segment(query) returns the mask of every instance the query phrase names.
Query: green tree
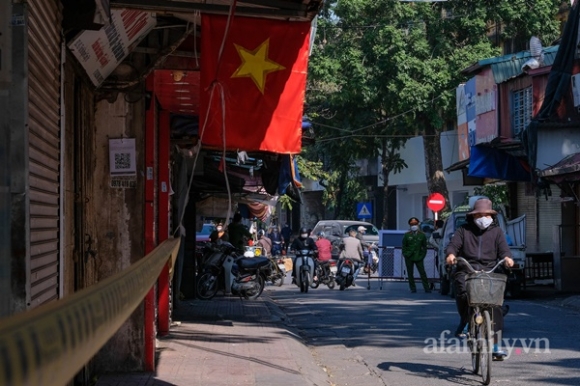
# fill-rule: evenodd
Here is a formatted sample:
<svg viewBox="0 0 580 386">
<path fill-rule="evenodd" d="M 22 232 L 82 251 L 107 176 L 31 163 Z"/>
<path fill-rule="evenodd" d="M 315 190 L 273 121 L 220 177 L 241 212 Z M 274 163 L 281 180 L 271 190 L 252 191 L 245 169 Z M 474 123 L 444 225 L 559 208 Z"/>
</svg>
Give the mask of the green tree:
<svg viewBox="0 0 580 386">
<path fill-rule="evenodd" d="M 307 156 L 323 162 L 326 169 L 338 173 L 336 181 L 336 204 L 338 208 L 353 196 L 345 190 L 346 181 L 353 180 L 353 167 L 355 160 L 383 155 L 382 168 L 383 178 L 387 187 L 389 174 L 400 172 L 406 167 L 405 160 L 399 159 L 399 149 L 409 137 L 422 136 L 424 140 L 426 176 L 429 193 L 440 192 L 448 199 L 440 148 L 440 135 L 449 122 L 455 122 L 455 88 L 466 79 L 461 71 L 478 60 L 499 55 L 501 51 L 495 43 L 510 40 L 528 41 L 532 33 L 548 43 L 558 36 L 558 23 L 553 19 L 561 2 L 553 0 L 537 0 L 533 2 L 521 0 L 450 1 L 433 3 L 403 2 L 395 0 L 342 0 L 327 2 L 319 20 L 316 39 L 310 61 L 307 95 L 308 114 L 314 123 L 317 143 Z M 389 193 L 385 187 L 384 201 Z M 382 222 L 386 225 L 386 215 Z"/>
</svg>

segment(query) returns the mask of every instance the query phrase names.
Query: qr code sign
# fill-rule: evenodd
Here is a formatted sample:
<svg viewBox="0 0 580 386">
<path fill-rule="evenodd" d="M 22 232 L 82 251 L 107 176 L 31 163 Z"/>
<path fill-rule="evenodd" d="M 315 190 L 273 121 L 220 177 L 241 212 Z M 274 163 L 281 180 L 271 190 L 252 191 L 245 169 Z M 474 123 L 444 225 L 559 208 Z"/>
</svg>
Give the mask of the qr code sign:
<svg viewBox="0 0 580 386">
<path fill-rule="evenodd" d="M 114 157 L 115 161 L 115 163 L 114 167 L 116 170 L 125 169 L 131 169 L 131 154 L 129 153 L 115 153 Z"/>
<path fill-rule="evenodd" d="M 109 139 L 109 146 L 110 176 L 136 176 L 136 159 L 135 138 L 124 138 L 122 139 Z"/>
</svg>

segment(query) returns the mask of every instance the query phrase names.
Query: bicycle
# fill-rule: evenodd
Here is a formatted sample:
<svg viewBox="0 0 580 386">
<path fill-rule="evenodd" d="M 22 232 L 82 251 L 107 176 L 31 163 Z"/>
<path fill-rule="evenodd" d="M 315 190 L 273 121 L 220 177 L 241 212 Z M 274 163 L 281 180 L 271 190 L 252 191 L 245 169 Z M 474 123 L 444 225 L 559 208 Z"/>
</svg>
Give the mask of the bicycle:
<svg viewBox="0 0 580 386">
<path fill-rule="evenodd" d="M 471 272 L 466 275 L 466 288 L 469 307 L 469 327 L 467 344 L 471 352 L 473 371 L 474 374 L 478 374 L 480 370 L 484 385 L 489 385 L 491 378 L 491 370 L 493 343 L 493 333 L 491 316 L 493 307 L 503 305 L 507 276 L 502 274 L 493 273 L 500 265 L 504 263 L 505 259 L 500 260 L 490 271 L 480 270 L 475 270 L 468 261 L 461 257 L 457 257 L 457 260 L 464 261 Z"/>
</svg>

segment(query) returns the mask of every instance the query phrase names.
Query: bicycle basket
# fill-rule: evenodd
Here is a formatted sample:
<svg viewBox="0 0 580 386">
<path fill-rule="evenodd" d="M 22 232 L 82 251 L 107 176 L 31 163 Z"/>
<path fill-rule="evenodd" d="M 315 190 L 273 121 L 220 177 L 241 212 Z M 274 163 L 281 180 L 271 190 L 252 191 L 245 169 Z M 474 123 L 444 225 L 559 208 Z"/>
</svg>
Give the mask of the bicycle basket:
<svg viewBox="0 0 580 386">
<path fill-rule="evenodd" d="M 507 277 L 506 275 L 493 273 L 478 272 L 469 274 L 466 277 L 466 288 L 469 305 L 474 306 L 488 305 L 501 306 L 503 303 Z"/>
</svg>

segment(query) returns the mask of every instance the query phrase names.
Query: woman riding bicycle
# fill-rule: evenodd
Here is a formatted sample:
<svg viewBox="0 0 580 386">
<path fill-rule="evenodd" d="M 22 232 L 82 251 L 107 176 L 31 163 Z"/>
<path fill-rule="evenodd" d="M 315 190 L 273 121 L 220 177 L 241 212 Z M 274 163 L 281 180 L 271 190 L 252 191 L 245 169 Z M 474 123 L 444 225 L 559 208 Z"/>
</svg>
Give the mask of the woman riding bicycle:
<svg viewBox="0 0 580 386">
<path fill-rule="evenodd" d="M 467 214 L 467 223 L 456 231 L 446 248 L 446 264 L 451 265 L 457 263 L 456 273 L 454 277 L 457 309 L 461 319 L 455 335 L 460 336 L 469 319 L 469 307 L 465 284 L 466 274 L 470 272 L 466 264 L 456 260 L 456 256 L 460 256 L 465 259 L 477 270 L 493 268 L 498 261 L 505 258 L 505 267 L 512 267 L 514 263 L 511 257 L 511 252 L 502 229 L 498 226 L 496 218 L 497 212 L 492 209 L 492 202 L 486 198 L 481 198 L 475 202 L 474 209 Z M 503 326 L 503 315 L 500 307 L 493 307 L 493 314 L 494 345 L 492 355 L 495 360 L 502 360 L 507 355 L 499 346 L 499 339 Z"/>
</svg>

